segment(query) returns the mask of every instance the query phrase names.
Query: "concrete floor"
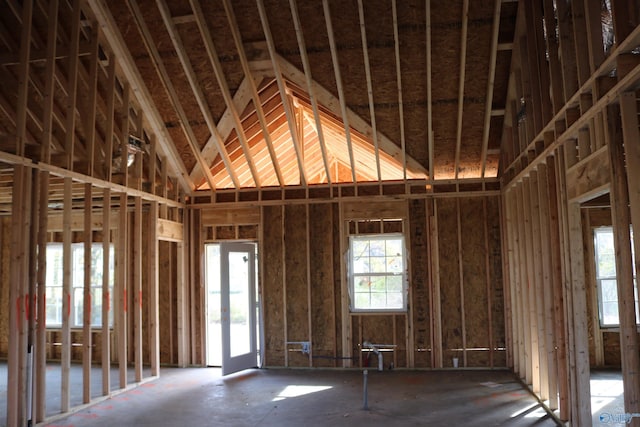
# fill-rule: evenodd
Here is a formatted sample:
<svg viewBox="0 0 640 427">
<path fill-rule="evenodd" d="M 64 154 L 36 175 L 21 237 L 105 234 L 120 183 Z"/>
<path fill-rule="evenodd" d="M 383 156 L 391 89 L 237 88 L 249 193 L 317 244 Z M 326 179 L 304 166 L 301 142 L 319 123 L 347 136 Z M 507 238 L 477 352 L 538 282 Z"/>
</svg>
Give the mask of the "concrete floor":
<svg viewBox="0 0 640 427">
<path fill-rule="evenodd" d="M 45 424 L 51 427 L 134 426 L 166 426 L 189 425 L 224 426 L 281 426 L 372 425 L 397 426 L 404 425 L 545 426 L 556 425 L 511 373 L 504 371 L 389 371 L 383 372 L 369 371 L 368 411 L 363 410 L 363 376 L 361 371 L 323 370 L 252 370 L 223 378 L 217 368 L 166 369 L 162 370 L 161 377 L 89 407 Z M 615 370 L 594 370 L 591 381 L 593 425 L 599 427 L 624 424 L 616 422 L 624 413 L 621 373 Z M 54 416 L 59 412 L 59 366 L 50 364 L 47 377 L 48 393 L 47 415 Z M 6 363 L 0 363 L 0 427 L 6 427 Z M 81 404 L 81 365 L 72 365 L 72 403 L 74 407 Z M 94 368 L 92 396 L 100 396 L 99 368 Z M 112 391 L 117 389 L 118 371 L 112 371 Z M 133 383 L 133 371 L 129 369 L 129 383 Z"/>
<path fill-rule="evenodd" d="M 163 369 L 160 378 L 71 415 L 46 424 L 50 427 L 141 426 L 173 426 L 186 425 L 209 426 L 347 426 L 360 425 L 383 426 L 432 425 L 480 426 L 556 426 L 555 422 L 539 405 L 529 392 L 508 371 L 369 371 L 368 388 L 368 410 L 363 410 L 363 373 L 357 370 L 252 370 L 221 379 L 219 369 L 209 368 L 188 369 Z"/>
</svg>

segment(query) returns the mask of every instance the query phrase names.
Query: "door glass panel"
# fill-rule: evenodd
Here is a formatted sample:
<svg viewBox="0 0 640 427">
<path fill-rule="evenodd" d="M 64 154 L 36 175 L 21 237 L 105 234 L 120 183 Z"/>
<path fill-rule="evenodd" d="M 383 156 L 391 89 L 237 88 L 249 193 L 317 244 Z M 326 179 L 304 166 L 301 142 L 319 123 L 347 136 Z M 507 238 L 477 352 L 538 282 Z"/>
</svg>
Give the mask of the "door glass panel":
<svg viewBox="0 0 640 427">
<path fill-rule="evenodd" d="M 251 334 L 250 325 L 250 320 L 251 300 L 250 295 L 249 260 L 247 256 L 247 252 L 229 252 L 229 292 L 230 342 L 230 356 L 233 357 L 251 352 L 250 338 Z"/>
</svg>

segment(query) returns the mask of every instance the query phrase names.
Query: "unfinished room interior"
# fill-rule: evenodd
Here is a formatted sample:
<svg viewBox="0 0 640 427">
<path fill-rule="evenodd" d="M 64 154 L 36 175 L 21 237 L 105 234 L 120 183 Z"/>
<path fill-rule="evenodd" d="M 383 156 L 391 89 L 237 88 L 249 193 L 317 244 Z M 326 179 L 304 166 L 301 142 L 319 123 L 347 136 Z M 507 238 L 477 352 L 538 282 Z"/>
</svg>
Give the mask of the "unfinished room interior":
<svg viewBox="0 0 640 427">
<path fill-rule="evenodd" d="M 550 425 L 640 425 L 640 362 L 637 270 L 640 239 L 633 240 L 633 229 L 640 229 L 640 0 L 0 0 L 0 426 L 227 425 Z"/>
</svg>

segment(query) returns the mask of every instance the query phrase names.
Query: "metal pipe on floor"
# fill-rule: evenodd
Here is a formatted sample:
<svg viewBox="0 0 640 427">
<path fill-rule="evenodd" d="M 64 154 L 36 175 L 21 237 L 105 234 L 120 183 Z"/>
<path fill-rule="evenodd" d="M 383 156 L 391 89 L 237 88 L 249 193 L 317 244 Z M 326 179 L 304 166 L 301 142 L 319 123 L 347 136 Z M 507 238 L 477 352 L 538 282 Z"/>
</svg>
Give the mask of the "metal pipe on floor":
<svg viewBox="0 0 640 427">
<path fill-rule="evenodd" d="M 368 411 L 368 370 L 365 369 L 363 372 L 363 409 Z"/>
</svg>

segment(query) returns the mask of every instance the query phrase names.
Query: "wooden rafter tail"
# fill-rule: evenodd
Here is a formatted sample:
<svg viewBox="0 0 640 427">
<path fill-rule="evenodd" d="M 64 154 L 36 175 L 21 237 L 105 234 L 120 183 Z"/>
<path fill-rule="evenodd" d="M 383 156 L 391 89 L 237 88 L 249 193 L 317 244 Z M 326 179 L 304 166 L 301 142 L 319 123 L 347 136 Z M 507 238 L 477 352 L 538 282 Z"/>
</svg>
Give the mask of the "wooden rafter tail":
<svg viewBox="0 0 640 427">
<path fill-rule="evenodd" d="M 425 0 L 426 18 L 426 73 L 427 101 L 427 131 L 428 153 L 428 168 L 429 178 L 435 179 L 434 170 L 434 149 L 433 126 L 433 114 L 432 91 L 432 48 L 431 25 L 431 0 Z"/>
<path fill-rule="evenodd" d="M 362 0 L 358 0 L 358 6 L 361 35 L 364 59 L 366 81 L 371 124 L 376 163 L 376 168 L 378 181 L 382 182 L 379 147 L 377 127 L 375 113 L 375 107 L 374 103 L 372 82 L 368 49 L 364 11 Z"/>
<path fill-rule="evenodd" d="M 323 0 L 323 7 L 332 60 L 341 111 L 341 117 L 343 121 L 347 143 L 350 161 L 350 165 L 352 177 L 352 180 L 356 185 L 357 181 L 357 174 L 351 138 L 350 128 L 347 113 L 347 109 L 338 58 L 337 48 L 335 40 L 328 1 L 329 0 Z"/>
<path fill-rule="evenodd" d="M 481 177 L 485 178 L 489 135 L 492 112 L 493 94 L 494 90 L 495 78 L 500 22 L 501 8 L 502 0 L 495 0 L 493 20 L 492 35 L 491 49 L 489 65 L 490 66 L 487 86 L 482 143 L 481 160 Z"/>
<path fill-rule="evenodd" d="M 209 165 L 204 161 L 195 135 L 190 125 L 185 111 L 180 102 L 179 97 L 172 83 L 169 75 L 165 67 L 159 52 L 153 40 L 149 29 L 139 7 L 136 0 L 129 0 L 128 3 L 129 8 L 132 13 L 151 59 L 154 66 L 166 91 L 173 108 L 176 112 L 180 120 L 181 127 L 197 163 L 202 170 L 212 192 L 215 191 L 215 183 Z"/>
<path fill-rule="evenodd" d="M 315 125 L 317 134 L 328 183 L 331 184 L 330 165 L 327 152 L 317 100 L 313 87 L 313 83 L 310 65 L 308 57 L 299 15 L 297 7 L 296 0 L 289 0 L 293 20 L 304 71 L 307 85 L 307 91 L 309 95 L 315 120 Z M 301 117 L 300 123 L 303 122 Z"/>
<path fill-rule="evenodd" d="M 198 26 L 211 64 L 213 69 L 226 105 L 233 119 L 238 138 L 241 145 L 254 182 L 257 188 L 261 188 L 261 180 L 254 161 L 239 114 L 236 108 L 221 64 L 209 29 L 203 14 L 199 0 L 190 0 L 191 7 L 195 15 Z M 237 184 L 235 188 L 240 188 Z"/>
<path fill-rule="evenodd" d="M 402 159 L 403 175 L 403 179 L 406 183 L 407 177 L 406 140 L 405 132 L 403 98 L 402 87 L 401 70 L 399 40 L 398 25 L 397 4 L 396 0 L 392 0 L 392 14 L 394 38 L 394 45 L 396 69 L 396 78 L 398 94 L 400 137 Z"/>
<path fill-rule="evenodd" d="M 466 61 L 467 39 L 468 22 L 469 0 L 464 0 L 463 6 L 462 17 L 461 45 L 460 62 L 460 75 L 458 91 L 458 107 L 457 124 L 456 137 L 455 160 L 455 179 L 458 179 L 460 164 L 460 156 L 462 137 L 462 119 L 464 103 L 464 95 L 465 77 Z"/>
<path fill-rule="evenodd" d="M 297 140 L 297 136 L 295 118 L 287 100 L 288 96 L 285 82 L 281 72 L 277 53 L 275 47 L 275 43 L 270 28 L 263 0 L 257 0 L 257 4 L 260 17 L 274 71 L 283 106 L 289 127 L 293 145 L 295 151 L 299 169 L 301 185 L 307 186 L 307 178 L 301 151 Z"/>
<path fill-rule="evenodd" d="M 165 157 L 182 188 L 190 192 L 196 187 L 190 177 L 189 173 L 182 162 L 173 142 L 165 127 L 162 119 L 152 100 L 151 96 L 119 31 L 114 18 L 103 0 L 86 0 L 98 21 L 108 45 L 112 48 L 125 78 L 131 85 L 142 110 L 145 111 L 145 115 L 152 130 L 158 137 L 160 144 L 160 154 Z"/>
<path fill-rule="evenodd" d="M 185 52 L 184 45 L 179 35 L 168 7 L 166 1 L 162 0 L 156 0 L 161 15 L 184 71 L 199 107 L 211 134 L 211 138 L 215 144 L 215 150 L 211 153 L 214 158 L 216 154 L 220 154 L 228 174 L 234 183 L 235 186 L 238 182 L 237 177 L 231 165 L 231 161 L 225 148 L 221 137 L 206 101 L 204 95 L 196 77 L 191 63 Z"/>
</svg>

